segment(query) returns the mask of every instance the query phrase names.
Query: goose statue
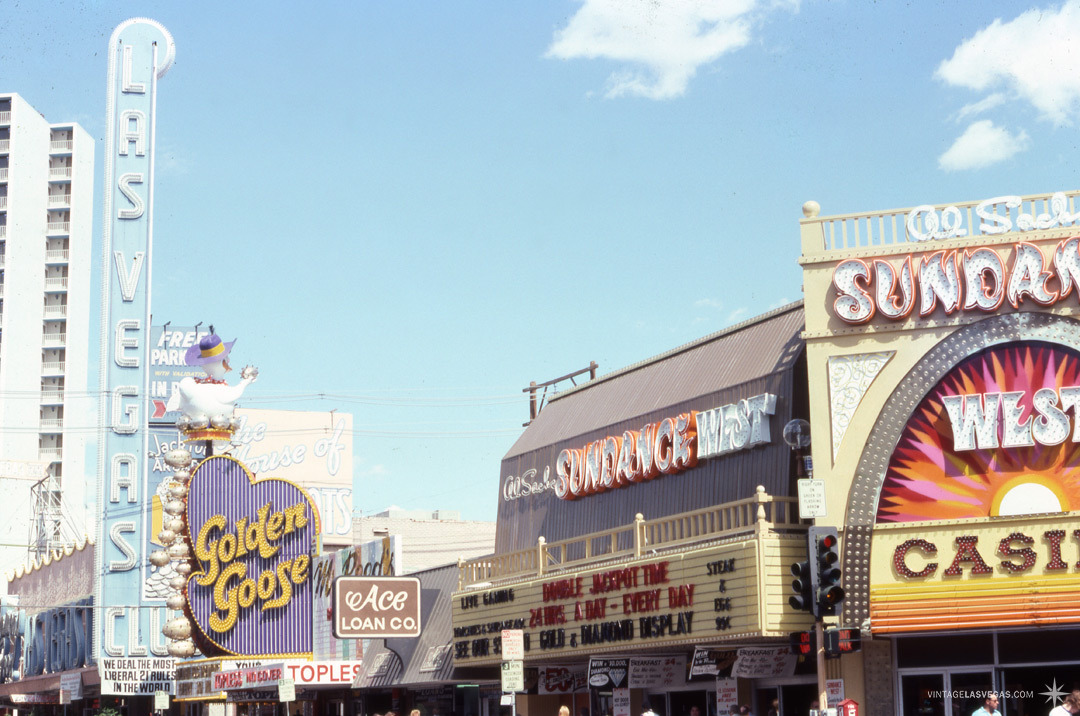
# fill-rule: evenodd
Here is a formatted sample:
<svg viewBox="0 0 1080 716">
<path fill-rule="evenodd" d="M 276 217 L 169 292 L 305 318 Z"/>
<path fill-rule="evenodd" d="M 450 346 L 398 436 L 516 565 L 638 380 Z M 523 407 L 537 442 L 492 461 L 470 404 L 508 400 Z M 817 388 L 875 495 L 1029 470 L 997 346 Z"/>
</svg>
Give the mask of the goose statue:
<svg viewBox="0 0 1080 716">
<path fill-rule="evenodd" d="M 258 370 L 250 365 L 241 370 L 241 381 L 235 385 L 229 385 L 224 381 L 225 374 L 232 370 L 227 359 L 236 340 L 224 343 L 218 335 L 211 333 L 189 348 L 185 356 L 185 361 L 188 365 L 201 367 L 207 376 L 202 378 L 186 377 L 182 379 L 167 403 L 167 410 L 179 410 L 182 414 L 176 426 L 185 432 L 199 431 L 207 429 L 232 432 L 235 428 L 233 415 L 236 403 L 242 396 L 248 385 L 257 379 Z"/>
</svg>

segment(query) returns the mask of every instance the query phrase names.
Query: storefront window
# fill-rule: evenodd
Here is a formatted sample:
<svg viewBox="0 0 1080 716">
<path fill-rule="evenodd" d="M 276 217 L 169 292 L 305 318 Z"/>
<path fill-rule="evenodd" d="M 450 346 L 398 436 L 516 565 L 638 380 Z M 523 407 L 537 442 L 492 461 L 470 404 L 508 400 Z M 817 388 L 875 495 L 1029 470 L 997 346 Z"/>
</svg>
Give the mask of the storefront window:
<svg viewBox="0 0 1080 716">
<path fill-rule="evenodd" d="M 993 676 L 991 670 L 972 672 L 953 672 L 949 674 L 950 678 L 949 688 L 952 710 L 952 716 L 969 716 L 983 706 L 987 694 L 994 691 Z M 991 651 L 989 658 L 993 659 Z"/>
<path fill-rule="evenodd" d="M 454 712 L 455 716 L 479 716 L 480 712 L 480 700 L 479 687 L 475 685 L 457 685 L 454 694 Z"/>
<path fill-rule="evenodd" d="M 1004 664 L 1013 663 L 1042 663 L 1062 661 L 1071 661 L 1076 658 L 1077 646 L 1080 642 L 1080 630 L 1055 630 L 1051 631 L 1001 632 L 998 636 L 999 662 Z"/>
<path fill-rule="evenodd" d="M 1003 709 L 1008 716 L 1044 716 L 1051 707 L 1048 701 L 1048 695 L 1055 685 L 1061 693 L 1057 701 L 1066 694 L 1080 687 L 1080 675 L 1076 674 L 1075 655 L 1072 663 L 1059 665 L 1046 665 L 1034 667 L 1005 667 L 1000 672 L 1001 676 L 1000 681 L 1005 697 L 1002 701 Z M 1072 637 L 1076 639 L 1076 632 L 1071 632 Z"/>
<path fill-rule="evenodd" d="M 903 675 L 901 688 L 902 694 L 903 716 L 945 716 L 945 697 L 944 675 L 938 674 L 922 674 L 918 675 Z"/>
<path fill-rule="evenodd" d="M 816 683 L 792 684 L 782 685 L 779 690 L 778 716 L 808 716 L 811 704 L 819 698 L 818 687 Z M 762 716 L 769 716 L 769 711 L 761 712 Z"/>
<path fill-rule="evenodd" d="M 697 707 L 699 716 L 705 716 L 715 712 L 715 696 L 711 699 L 713 709 L 709 709 L 710 702 L 709 693 L 705 691 L 680 691 L 670 693 L 670 716 L 693 716 L 690 709 Z"/>
<path fill-rule="evenodd" d="M 898 667 L 905 668 L 994 664 L 993 634 L 977 634 L 965 635 L 957 635 L 900 638 L 897 643 Z"/>
</svg>

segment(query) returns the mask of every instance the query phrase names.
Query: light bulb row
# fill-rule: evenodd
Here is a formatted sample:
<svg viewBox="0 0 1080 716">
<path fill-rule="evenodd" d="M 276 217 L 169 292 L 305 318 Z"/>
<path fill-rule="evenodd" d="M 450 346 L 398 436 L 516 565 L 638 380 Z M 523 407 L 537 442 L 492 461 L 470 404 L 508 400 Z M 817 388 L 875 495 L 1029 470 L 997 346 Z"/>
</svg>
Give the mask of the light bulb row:
<svg viewBox="0 0 1080 716">
<path fill-rule="evenodd" d="M 164 460 L 175 471 L 167 487 L 168 496 L 163 505 L 164 516 L 162 529 L 157 535 L 157 540 L 166 548 L 153 551 L 150 556 L 150 562 L 161 569 L 171 563 L 175 574 L 167 581 L 171 592 L 166 599 L 167 608 L 176 611 L 182 610 L 186 603 L 184 589 L 192 568 L 189 559 L 191 552 L 185 532 L 186 499 L 188 495 L 193 457 L 187 448 L 177 448 L 166 453 Z M 167 649 L 171 656 L 181 658 L 193 656 L 196 650 L 192 637 L 192 626 L 187 616 L 181 615 L 168 620 L 162 630 L 163 634 L 170 639 Z"/>
</svg>

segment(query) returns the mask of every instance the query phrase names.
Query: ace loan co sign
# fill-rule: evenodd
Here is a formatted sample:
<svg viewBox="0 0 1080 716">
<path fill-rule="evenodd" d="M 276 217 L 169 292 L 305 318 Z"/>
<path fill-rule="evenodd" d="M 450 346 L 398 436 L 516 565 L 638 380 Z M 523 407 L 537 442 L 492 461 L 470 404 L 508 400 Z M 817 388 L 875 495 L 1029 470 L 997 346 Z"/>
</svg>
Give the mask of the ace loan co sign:
<svg viewBox="0 0 1080 716">
<path fill-rule="evenodd" d="M 334 581 L 332 603 L 334 636 L 339 639 L 417 637 L 421 631 L 420 600 L 420 583 L 417 578 L 395 577 L 340 577 Z"/>
</svg>

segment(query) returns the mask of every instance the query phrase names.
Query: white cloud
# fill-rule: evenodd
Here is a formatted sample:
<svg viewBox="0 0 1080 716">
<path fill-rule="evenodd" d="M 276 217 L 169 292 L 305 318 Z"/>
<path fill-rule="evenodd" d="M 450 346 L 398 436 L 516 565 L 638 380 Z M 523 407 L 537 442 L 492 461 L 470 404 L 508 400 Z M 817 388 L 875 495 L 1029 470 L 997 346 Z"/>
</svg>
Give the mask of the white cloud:
<svg viewBox="0 0 1080 716">
<path fill-rule="evenodd" d="M 991 120 L 981 120 L 971 124 L 957 140 L 938 159 L 939 168 L 946 171 L 958 171 L 984 168 L 1010 158 L 1017 153 L 1027 149 L 1030 142 L 1027 134 L 1023 129 L 1011 135 L 1007 129 L 995 126 Z"/>
<path fill-rule="evenodd" d="M 964 106 L 955 114 L 955 121 L 960 122 L 969 117 L 984 113 L 1005 103 L 1006 99 L 1005 95 L 1001 93 L 994 93 L 979 101 Z"/>
<path fill-rule="evenodd" d="M 371 466 L 363 468 L 359 470 L 360 476 L 364 478 L 372 478 L 378 480 L 387 477 L 390 473 L 388 469 L 382 464 L 375 464 Z"/>
<path fill-rule="evenodd" d="M 558 31 L 546 53 L 546 57 L 566 60 L 579 58 L 612 60 L 629 66 L 614 72 L 608 79 L 605 96 L 611 98 L 626 95 L 635 95 L 658 100 L 681 96 L 700 67 L 747 45 L 751 39 L 751 30 L 760 20 L 763 13 L 782 5 L 797 9 L 797 2 L 762 4 L 754 0 L 584 0 L 582 6 L 564 29 Z"/>
<path fill-rule="evenodd" d="M 728 316 L 726 322 L 728 325 L 732 325 L 742 320 L 748 313 L 748 309 L 745 307 L 739 307 L 731 312 Z"/>
<path fill-rule="evenodd" d="M 1056 9 L 1031 9 L 1005 23 L 999 18 L 959 45 L 951 58 L 942 62 L 936 70 L 936 76 L 951 85 L 981 91 L 999 87 L 1031 104 L 1047 119 L 1060 126 L 1071 124 L 1080 114 L 1080 50 L 1075 41 L 1080 34 L 1080 0 L 1073 0 Z"/>
<path fill-rule="evenodd" d="M 706 307 L 719 310 L 723 306 L 722 302 L 716 299 L 708 298 L 703 298 L 695 301 L 693 305 L 700 308 Z"/>
</svg>

